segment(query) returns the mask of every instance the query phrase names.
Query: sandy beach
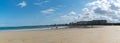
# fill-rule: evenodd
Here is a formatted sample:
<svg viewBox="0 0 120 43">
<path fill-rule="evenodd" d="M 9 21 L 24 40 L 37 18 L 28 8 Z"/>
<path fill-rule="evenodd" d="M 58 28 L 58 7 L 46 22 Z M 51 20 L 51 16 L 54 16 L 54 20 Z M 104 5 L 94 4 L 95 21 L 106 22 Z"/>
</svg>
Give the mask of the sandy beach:
<svg viewBox="0 0 120 43">
<path fill-rule="evenodd" d="M 97 28 L 75 28 L 67 29 L 53 30 L 40 30 L 26 31 L 12 31 L 4 32 L 0 32 L 0 43 L 120 43 L 120 26 L 101 26 Z"/>
</svg>

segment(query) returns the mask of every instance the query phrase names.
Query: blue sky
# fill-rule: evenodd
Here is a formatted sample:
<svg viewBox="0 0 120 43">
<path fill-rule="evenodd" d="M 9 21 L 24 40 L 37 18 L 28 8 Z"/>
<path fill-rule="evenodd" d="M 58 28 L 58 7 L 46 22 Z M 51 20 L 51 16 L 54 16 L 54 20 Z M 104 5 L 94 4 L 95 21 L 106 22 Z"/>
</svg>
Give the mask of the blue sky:
<svg viewBox="0 0 120 43">
<path fill-rule="evenodd" d="M 81 13 L 81 11 L 85 4 L 86 3 L 91 2 L 87 0 L 0 0 L 0 26 L 16 26 L 31 25 L 42 25 L 58 23 L 66 23 L 65 21 L 61 21 L 57 20 L 59 21 L 55 20 L 57 19 L 61 16 L 66 14 L 72 11 L 77 11 L 75 12 Z"/>
<path fill-rule="evenodd" d="M 0 24 L 1 28 L 3 26 L 20 26 L 35 25 L 40 25 L 55 24 L 67 23 L 71 22 L 91 20 L 107 20 L 108 22 L 112 22 L 117 23 L 115 22 L 120 22 L 120 0 L 0 0 Z"/>
</svg>

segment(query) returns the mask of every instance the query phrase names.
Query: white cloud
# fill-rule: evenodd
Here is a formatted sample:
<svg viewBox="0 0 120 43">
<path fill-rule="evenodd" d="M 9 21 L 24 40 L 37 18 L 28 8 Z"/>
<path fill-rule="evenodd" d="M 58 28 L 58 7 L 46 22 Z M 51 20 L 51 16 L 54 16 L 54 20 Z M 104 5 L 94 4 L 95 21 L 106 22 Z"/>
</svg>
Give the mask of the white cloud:
<svg viewBox="0 0 120 43">
<path fill-rule="evenodd" d="M 69 18 L 67 19 L 72 18 L 76 18 L 74 17 L 78 18 L 79 21 L 86 20 L 108 20 L 108 22 L 120 22 L 120 0 L 96 0 L 92 2 L 86 4 L 86 8 L 83 8 L 83 13 L 81 14 L 75 14 L 77 15 L 73 17 L 73 15 L 70 16 L 69 14 L 62 16 L 65 18 L 66 16 L 66 19 Z"/>
<path fill-rule="evenodd" d="M 68 14 L 75 15 L 77 13 L 73 11 L 72 11 Z"/>
<path fill-rule="evenodd" d="M 42 5 L 48 3 L 50 1 L 45 0 L 47 1 L 37 2 L 33 4 L 35 5 Z"/>
<path fill-rule="evenodd" d="M 77 13 L 73 11 L 72 11 L 70 12 L 69 13 L 69 14 L 61 16 L 61 19 L 69 21 L 69 22 L 76 21 L 79 19 Z"/>
<path fill-rule="evenodd" d="M 47 9 L 40 11 L 42 14 L 53 14 L 55 11 L 55 9 Z"/>
<path fill-rule="evenodd" d="M 28 5 L 27 4 L 25 1 L 22 1 L 22 2 L 17 5 L 20 6 L 22 8 Z"/>
</svg>

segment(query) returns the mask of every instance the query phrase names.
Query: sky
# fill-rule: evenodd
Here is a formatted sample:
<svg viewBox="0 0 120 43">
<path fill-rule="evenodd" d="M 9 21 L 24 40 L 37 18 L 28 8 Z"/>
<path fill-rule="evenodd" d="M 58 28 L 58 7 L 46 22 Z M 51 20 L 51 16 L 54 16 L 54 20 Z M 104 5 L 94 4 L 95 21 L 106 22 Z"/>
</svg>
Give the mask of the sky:
<svg viewBox="0 0 120 43">
<path fill-rule="evenodd" d="M 120 0 L 0 0 L 0 27 L 7 26 L 22 26 L 37 25 L 42 25 L 57 24 L 67 23 L 71 22 L 82 21 L 97 20 L 108 20 L 108 22 L 120 22 Z"/>
</svg>

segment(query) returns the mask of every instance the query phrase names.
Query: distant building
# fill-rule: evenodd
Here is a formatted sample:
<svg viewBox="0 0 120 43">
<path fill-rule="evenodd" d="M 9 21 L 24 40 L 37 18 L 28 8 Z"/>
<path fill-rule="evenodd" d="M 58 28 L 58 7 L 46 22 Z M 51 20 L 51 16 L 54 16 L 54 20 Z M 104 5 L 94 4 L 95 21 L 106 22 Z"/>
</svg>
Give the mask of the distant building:
<svg viewBox="0 0 120 43">
<path fill-rule="evenodd" d="M 93 19 L 92 24 L 100 24 L 98 25 L 102 24 L 106 24 L 108 22 L 105 20 L 94 20 Z"/>
<path fill-rule="evenodd" d="M 74 23 L 69 23 L 72 25 L 99 25 L 106 24 L 108 22 L 105 20 L 93 20 L 91 21 L 81 21 Z"/>
</svg>

